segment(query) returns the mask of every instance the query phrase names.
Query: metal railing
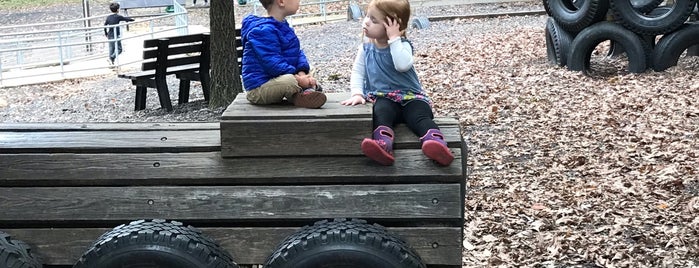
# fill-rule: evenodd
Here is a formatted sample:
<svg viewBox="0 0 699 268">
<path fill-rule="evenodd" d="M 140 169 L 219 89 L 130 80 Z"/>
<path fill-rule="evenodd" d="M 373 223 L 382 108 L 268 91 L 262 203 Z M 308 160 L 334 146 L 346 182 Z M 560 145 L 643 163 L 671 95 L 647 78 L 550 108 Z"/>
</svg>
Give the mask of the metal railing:
<svg viewBox="0 0 699 268">
<path fill-rule="evenodd" d="M 0 54 L 0 86 L 23 84 L 29 78 L 41 76 L 43 78 L 31 79 L 32 83 L 112 73 L 115 69 L 118 73 L 136 66 L 142 62 L 140 54 L 135 55 L 143 40 L 163 36 L 182 35 L 188 33 L 189 25 L 187 10 L 175 0 L 173 0 L 173 13 L 161 14 L 154 16 L 133 16 L 138 21 L 112 26 L 89 26 L 93 25 L 103 25 L 105 19 L 108 14 L 59 22 L 42 23 L 0 27 Z M 288 18 L 292 25 L 323 22 L 345 19 L 350 4 L 357 0 L 304 0 L 298 13 Z M 124 53 L 134 57 L 117 57 L 114 65 L 110 66 L 107 61 L 109 41 L 103 32 L 109 27 L 121 27 L 122 36 L 117 39 L 125 45 L 139 45 L 129 53 L 126 48 Z M 258 0 L 253 0 L 246 3 L 253 6 L 253 15 L 263 11 Z M 51 76 L 56 78 L 47 78 L 43 76 Z"/>
<path fill-rule="evenodd" d="M 108 71 L 112 68 L 118 69 L 122 66 L 140 61 L 119 62 L 119 56 L 114 66 L 110 66 L 106 60 L 108 53 L 107 46 L 110 41 L 117 41 L 140 40 L 135 42 L 142 43 L 141 39 L 152 38 L 170 32 L 169 35 L 180 35 L 188 33 L 188 19 L 187 10 L 173 0 L 174 13 L 158 14 L 157 16 L 140 18 L 136 21 L 113 26 L 103 26 L 85 27 L 85 25 L 102 25 L 108 14 L 60 22 L 42 23 L 0 27 L 0 53 L 0 86 L 4 86 L 10 79 L 25 79 L 41 75 L 57 75 L 64 79 L 67 73 L 95 71 L 101 69 Z M 122 27 L 122 36 L 115 40 L 107 40 L 104 30 L 110 28 Z M 98 64 L 81 64 L 97 59 L 104 59 Z M 130 28 L 127 35 L 123 30 L 124 27 Z"/>
<path fill-rule="evenodd" d="M 287 21 L 292 25 L 297 25 L 307 23 L 312 23 L 325 22 L 344 19 L 350 4 L 354 0 L 309 0 L 307 1 L 302 1 L 298 13 L 287 17 Z M 258 15 L 264 12 L 264 9 L 258 0 L 254 0 L 247 3 L 253 5 L 253 14 Z M 303 18 L 314 18 L 313 20 L 309 21 Z"/>
</svg>

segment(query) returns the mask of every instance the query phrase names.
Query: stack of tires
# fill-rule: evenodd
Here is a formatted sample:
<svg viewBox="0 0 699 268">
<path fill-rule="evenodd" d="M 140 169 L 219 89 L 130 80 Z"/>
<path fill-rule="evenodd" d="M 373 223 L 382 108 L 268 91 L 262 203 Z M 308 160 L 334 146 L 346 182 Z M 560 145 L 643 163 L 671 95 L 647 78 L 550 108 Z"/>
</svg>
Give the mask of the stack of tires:
<svg viewBox="0 0 699 268">
<path fill-rule="evenodd" d="M 699 24 L 696 20 L 697 12 L 697 0 L 542 0 L 549 17 L 545 29 L 548 61 L 561 66 L 567 66 L 569 70 L 588 72 L 590 68 L 590 61 L 593 51 L 601 43 L 609 40 L 611 45 L 608 56 L 625 54 L 628 60 L 627 71 L 640 74 L 650 68 L 656 71 L 662 71 L 676 64 L 685 51 L 687 56 L 699 56 Z"/>
</svg>

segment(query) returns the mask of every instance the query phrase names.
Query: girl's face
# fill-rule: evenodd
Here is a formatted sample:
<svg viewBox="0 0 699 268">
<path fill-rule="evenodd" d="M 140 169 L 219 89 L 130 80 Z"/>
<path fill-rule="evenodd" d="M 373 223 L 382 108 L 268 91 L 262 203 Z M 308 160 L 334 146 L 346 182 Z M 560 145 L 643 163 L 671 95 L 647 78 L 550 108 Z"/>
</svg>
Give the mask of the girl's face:
<svg viewBox="0 0 699 268">
<path fill-rule="evenodd" d="M 370 7 L 367 9 L 367 13 L 363 21 L 363 27 L 364 35 L 369 38 L 376 39 L 388 39 L 386 32 L 385 25 L 384 25 L 386 18 L 385 14 L 374 7 Z"/>
</svg>

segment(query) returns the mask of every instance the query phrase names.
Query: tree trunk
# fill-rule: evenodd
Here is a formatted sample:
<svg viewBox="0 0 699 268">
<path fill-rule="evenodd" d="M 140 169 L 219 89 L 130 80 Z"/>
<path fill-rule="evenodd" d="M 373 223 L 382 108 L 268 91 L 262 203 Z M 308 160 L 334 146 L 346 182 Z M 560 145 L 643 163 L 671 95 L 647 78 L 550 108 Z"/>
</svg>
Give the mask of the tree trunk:
<svg viewBox="0 0 699 268">
<path fill-rule="evenodd" d="M 235 45 L 235 31 L 236 27 L 235 22 L 234 1 L 228 0 L 210 0 L 210 6 L 209 10 L 210 20 L 211 46 L 211 92 L 209 103 L 210 108 L 227 107 L 235 98 L 237 94 L 242 92 L 242 84 L 240 80 L 240 74 L 237 65 L 237 53 Z"/>
</svg>

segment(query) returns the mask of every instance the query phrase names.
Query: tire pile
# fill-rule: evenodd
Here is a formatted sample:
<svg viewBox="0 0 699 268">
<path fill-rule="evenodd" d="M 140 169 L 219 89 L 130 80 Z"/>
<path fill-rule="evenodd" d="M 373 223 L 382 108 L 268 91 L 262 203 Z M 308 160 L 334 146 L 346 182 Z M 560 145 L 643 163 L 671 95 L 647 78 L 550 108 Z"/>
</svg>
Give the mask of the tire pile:
<svg viewBox="0 0 699 268">
<path fill-rule="evenodd" d="M 656 71 L 662 71 L 677 64 L 679 58 L 686 52 L 685 56 L 699 56 L 699 22 L 697 22 L 697 0 L 543 0 L 544 7 L 549 16 L 545 29 L 548 61 L 561 66 L 567 66 L 569 70 L 589 72 L 592 53 L 601 42 L 610 41 L 610 48 L 607 56 L 617 56 L 624 53 L 628 61 L 627 70 L 632 73 L 641 73 L 650 68 Z"/>
</svg>

